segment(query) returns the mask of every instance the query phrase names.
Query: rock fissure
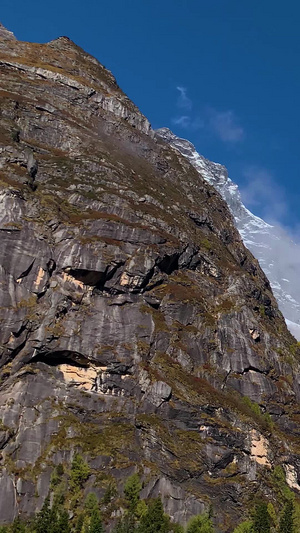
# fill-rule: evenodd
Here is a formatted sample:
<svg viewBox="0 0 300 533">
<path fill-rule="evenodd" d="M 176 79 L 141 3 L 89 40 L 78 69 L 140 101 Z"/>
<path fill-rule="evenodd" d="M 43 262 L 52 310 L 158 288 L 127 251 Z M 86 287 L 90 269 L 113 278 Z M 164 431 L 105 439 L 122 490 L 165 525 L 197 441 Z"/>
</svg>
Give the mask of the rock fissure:
<svg viewBox="0 0 300 533">
<path fill-rule="evenodd" d="M 61 351 L 47 352 L 41 352 L 35 355 L 31 360 L 32 363 L 42 362 L 51 366 L 58 366 L 59 364 L 68 363 L 78 367 L 87 368 L 91 363 L 89 359 L 81 353 L 73 352 L 66 350 Z"/>
<path fill-rule="evenodd" d="M 26 270 L 19 275 L 16 281 L 18 282 L 16 283 L 21 283 L 22 279 L 29 275 L 29 274 L 31 271 L 35 262 L 35 258 L 30 264 Z"/>
<path fill-rule="evenodd" d="M 12 335 L 16 338 L 19 338 L 22 334 L 25 330 L 26 332 L 27 326 L 27 321 L 26 323 L 21 325 L 19 329 L 20 330 L 14 331 L 12 331 Z"/>
<path fill-rule="evenodd" d="M 250 372 L 255 372 L 263 375 L 267 375 L 269 374 L 269 370 L 263 370 L 257 367 L 250 365 L 249 366 L 243 369 L 242 371 L 238 372 L 237 373 L 241 375 L 244 375 Z"/>
<path fill-rule="evenodd" d="M 183 253 L 178 252 L 171 255 L 165 255 L 162 260 L 158 261 L 157 265 L 161 272 L 168 274 L 166 275 L 171 275 L 174 271 L 178 270 L 179 266 L 179 259 L 182 254 Z"/>
<path fill-rule="evenodd" d="M 27 338 L 16 347 L 12 350 L 10 351 L 9 356 L 10 360 L 12 360 L 16 358 L 19 354 L 25 347 L 27 342 L 28 336 L 27 334 Z"/>
<path fill-rule="evenodd" d="M 64 269 L 63 275 L 64 281 L 72 282 L 82 289 L 86 286 L 94 287 L 97 290 L 101 291 L 113 289 L 105 286 L 107 282 L 111 280 L 119 269 L 120 267 L 124 265 L 125 261 L 119 261 L 114 264 L 108 265 L 104 271 L 99 271 L 87 269 L 76 268 L 69 267 Z"/>
</svg>

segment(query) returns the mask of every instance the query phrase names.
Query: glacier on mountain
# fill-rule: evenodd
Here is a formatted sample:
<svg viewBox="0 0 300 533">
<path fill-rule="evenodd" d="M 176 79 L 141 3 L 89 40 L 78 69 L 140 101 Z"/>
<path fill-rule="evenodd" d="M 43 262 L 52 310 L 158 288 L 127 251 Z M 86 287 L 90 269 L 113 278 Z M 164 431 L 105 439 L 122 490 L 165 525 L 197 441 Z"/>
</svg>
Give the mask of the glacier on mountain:
<svg viewBox="0 0 300 533">
<path fill-rule="evenodd" d="M 300 246 L 294 243 L 283 229 L 269 224 L 249 211 L 242 202 L 238 186 L 229 178 L 227 170 L 223 165 L 209 161 L 197 152 L 192 143 L 187 140 L 178 137 L 167 128 L 160 128 L 155 132 L 189 160 L 205 180 L 215 187 L 227 203 L 235 221 L 236 226 L 242 238 L 244 243 L 258 260 L 262 268 L 270 281 L 274 295 L 285 318 L 288 327 L 295 337 L 300 341 L 300 286 L 299 282 L 300 262 Z"/>
</svg>

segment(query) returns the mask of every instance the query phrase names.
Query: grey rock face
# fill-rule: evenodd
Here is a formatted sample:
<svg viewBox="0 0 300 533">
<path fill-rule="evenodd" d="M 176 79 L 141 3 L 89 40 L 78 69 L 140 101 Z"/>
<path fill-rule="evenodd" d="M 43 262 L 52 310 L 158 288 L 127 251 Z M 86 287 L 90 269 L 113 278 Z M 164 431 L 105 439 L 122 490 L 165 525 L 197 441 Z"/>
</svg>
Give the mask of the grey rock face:
<svg viewBox="0 0 300 533">
<path fill-rule="evenodd" d="M 16 39 L 13 33 L 5 28 L 0 22 L 0 40 L 14 40 Z"/>
<path fill-rule="evenodd" d="M 285 461 L 299 475 L 297 415 L 299 411 L 299 348 L 288 331 L 263 271 L 239 238 L 231 213 L 217 191 L 200 176 L 187 159 L 154 135 L 147 120 L 119 89 L 111 73 L 65 37 L 44 45 L 32 45 L 7 39 L 0 61 L 0 248 L 0 350 L 1 356 L 0 437 L 2 473 L 0 491 L 7 494 L 7 508 L 0 508 L 0 521 L 7 524 L 18 514 L 31 515 L 40 508 L 49 490 L 52 468 L 63 463 L 67 478 L 75 452 L 81 452 L 92 470 L 84 490 L 95 490 L 102 498 L 108 481 L 114 480 L 121 494 L 124 481 L 137 463 L 145 485 L 145 496 L 161 494 L 167 511 L 183 524 L 191 515 L 208 508 L 208 500 L 218 509 L 216 524 L 221 532 L 229 514 L 233 525 L 239 518 L 239 508 L 258 486 L 268 494 L 272 466 Z"/>
<path fill-rule="evenodd" d="M 290 239 L 280 227 L 272 226 L 253 214 L 243 205 L 237 185 L 232 182 L 228 175 L 227 169 L 222 165 L 209 161 L 199 154 L 189 141 L 176 137 L 168 128 L 160 128 L 157 133 L 187 158 L 198 171 L 200 175 L 218 190 L 226 202 L 234 218 L 236 226 L 245 244 L 258 260 L 262 268 L 270 281 L 275 296 L 289 328 L 298 340 L 300 339 L 300 287 L 298 282 L 300 267 L 300 247 L 294 243 Z"/>
</svg>

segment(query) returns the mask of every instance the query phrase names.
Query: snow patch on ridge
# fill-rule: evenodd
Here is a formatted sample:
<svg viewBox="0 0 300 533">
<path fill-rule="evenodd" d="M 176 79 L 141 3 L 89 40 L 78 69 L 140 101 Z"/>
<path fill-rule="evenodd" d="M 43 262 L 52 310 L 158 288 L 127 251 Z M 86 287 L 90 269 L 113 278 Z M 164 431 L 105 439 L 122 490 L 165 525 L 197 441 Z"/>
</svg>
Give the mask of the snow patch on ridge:
<svg viewBox="0 0 300 533">
<path fill-rule="evenodd" d="M 300 340 L 300 324 L 295 323 L 287 319 L 285 319 L 286 324 L 288 328 L 297 340 Z"/>
<path fill-rule="evenodd" d="M 281 228 L 269 224 L 249 211 L 242 202 L 238 186 L 229 178 L 227 170 L 223 165 L 209 161 L 197 152 L 193 144 L 187 140 L 179 138 L 167 128 L 161 128 L 155 132 L 188 159 L 203 178 L 216 188 L 226 202 L 234 218 L 236 226 L 244 243 L 258 260 L 262 268 L 269 279 L 274 295 L 285 318 L 288 327 L 295 337 L 300 341 L 300 285 L 298 281 L 300 269 L 300 246 L 295 244 Z"/>
</svg>

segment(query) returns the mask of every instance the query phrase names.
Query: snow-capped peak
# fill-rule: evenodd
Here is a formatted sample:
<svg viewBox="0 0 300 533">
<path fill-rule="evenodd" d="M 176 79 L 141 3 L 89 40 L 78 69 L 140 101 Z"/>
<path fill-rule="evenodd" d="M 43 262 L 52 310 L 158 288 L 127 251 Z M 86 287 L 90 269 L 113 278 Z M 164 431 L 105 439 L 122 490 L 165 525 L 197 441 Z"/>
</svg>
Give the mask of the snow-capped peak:
<svg viewBox="0 0 300 533">
<path fill-rule="evenodd" d="M 211 162 L 198 153 L 192 143 L 185 139 L 178 138 L 169 128 L 160 128 L 155 132 L 188 159 L 203 178 L 216 188 L 226 202 L 234 218 L 236 226 L 245 244 L 259 261 L 261 266 L 269 279 L 275 296 L 289 328 L 296 337 L 300 341 L 300 285 L 298 281 L 300 269 L 300 247 L 291 241 L 281 228 L 269 224 L 249 211 L 242 202 L 238 187 L 229 177 L 226 167 L 218 163 Z"/>
</svg>

